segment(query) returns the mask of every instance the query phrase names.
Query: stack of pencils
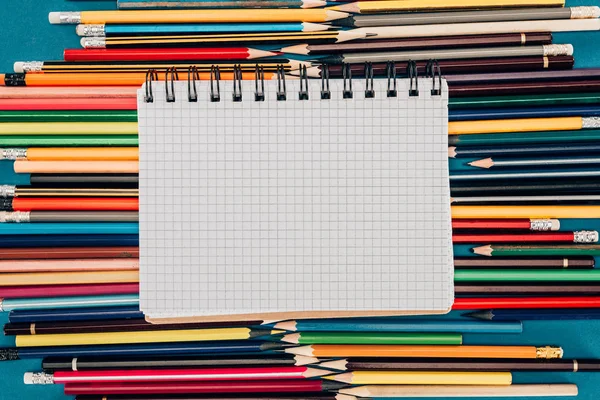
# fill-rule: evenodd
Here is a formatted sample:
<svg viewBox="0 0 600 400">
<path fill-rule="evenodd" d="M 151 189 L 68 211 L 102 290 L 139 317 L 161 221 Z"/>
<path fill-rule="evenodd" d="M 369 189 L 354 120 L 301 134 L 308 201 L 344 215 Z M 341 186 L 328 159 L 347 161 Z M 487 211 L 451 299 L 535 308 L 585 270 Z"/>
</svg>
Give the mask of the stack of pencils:
<svg viewBox="0 0 600 400">
<path fill-rule="evenodd" d="M 75 24 L 83 49 L 66 49 L 61 61 L 17 61 L 13 72 L 1 75 L 0 98 L 0 308 L 10 315 L 4 331 L 15 338 L 15 348 L 0 349 L 0 360 L 43 359 L 40 372 L 25 373 L 25 383 L 64 384 L 65 393 L 83 400 L 171 399 L 175 398 L 336 399 L 415 397 L 576 396 L 575 384 L 512 384 L 512 371 L 599 371 L 600 361 L 563 359 L 561 348 L 550 346 L 497 346 L 493 335 L 484 336 L 488 345 L 473 345 L 462 334 L 520 334 L 523 328 L 520 320 L 600 317 L 600 275 L 595 272 L 600 212 L 600 69 L 575 69 L 572 45 L 553 42 L 553 32 L 600 30 L 600 7 L 565 7 L 562 0 L 381 0 L 356 2 L 309 0 L 117 0 L 118 11 L 51 12 L 50 22 Z M 201 80 L 209 79 L 212 65 L 219 65 L 222 79 L 232 79 L 234 66 L 239 65 L 245 79 L 254 79 L 255 64 L 263 65 L 266 79 L 272 79 L 280 65 L 292 79 L 306 65 L 308 76 L 318 78 L 326 68 L 331 78 L 341 77 L 347 63 L 355 77 L 364 74 L 364 63 L 371 63 L 375 75 L 385 77 L 390 60 L 401 72 L 412 59 L 422 74 L 428 59 L 437 59 L 450 89 L 450 165 L 457 297 L 454 310 L 479 310 L 459 318 L 365 318 L 361 319 L 150 324 L 138 308 L 138 172 L 136 92 L 151 68 L 164 80 L 167 68 L 177 67 L 183 80 L 190 65 L 196 66 Z"/>
</svg>

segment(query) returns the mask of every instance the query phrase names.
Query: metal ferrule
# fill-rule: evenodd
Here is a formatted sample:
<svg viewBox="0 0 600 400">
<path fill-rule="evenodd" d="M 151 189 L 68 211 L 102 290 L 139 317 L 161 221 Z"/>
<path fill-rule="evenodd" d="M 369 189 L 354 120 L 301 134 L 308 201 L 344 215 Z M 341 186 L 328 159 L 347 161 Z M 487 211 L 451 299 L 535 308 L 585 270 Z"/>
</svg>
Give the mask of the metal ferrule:
<svg viewBox="0 0 600 400">
<path fill-rule="evenodd" d="M 12 211 L 14 212 L 6 211 L 0 211 L 0 223 L 26 223 L 30 222 L 30 212 L 20 211 Z"/>
<path fill-rule="evenodd" d="M 81 13 L 79 12 L 61 12 L 60 15 L 60 24 L 80 24 L 81 22 Z"/>
<path fill-rule="evenodd" d="M 543 55 L 546 56 L 560 56 L 571 55 L 572 53 L 572 46 L 563 44 L 551 44 L 549 45 L 543 45 Z"/>
<path fill-rule="evenodd" d="M 585 117 L 583 118 L 582 119 L 582 128 L 585 129 L 595 129 L 600 128 L 600 117 Z"/>
<path fill-rule="evenodd" d="M 553 359 L 562 358 L 563 354 L 563 352 L 562 348 L 558 347 L 554 347 L 546 346 L 547 347 L 542 347 L 536 348 L 536 358 L 541 359 Z"/>
<path fill-rule="evenodd" d="M 552 228 L 553 224 L 551 220 L 548 220 L 539 219 L 535 220 L 531 220 L 530 223 L 530 230 L 533 231 L 550 231 Z"/>
<path fill-rule="evenodd" d="M 576 243 L 597 243 L 599 238 L 599 235 L 597 231 L 587 231 L 583 230 L 585 231 L 578 231 L 574 232 L 574 237 L 573 242 Z"/>
<path fill-rule="evenodd" d="M 44 372 L 34 372 L 29 376 L 31 384 L 38 384 L 42 385 L 49 384 L 54 384 L 53 374 L 48 374 Z"/>
<path fill-rule="evenodd" d="M 94 48 L 105 48 L 106 46 L 106 42 L 104 38 L 96 37 L 85 37 L 81 39 L 81 46 L 87 49 Z"/>
<path fill-rule="evenodd" d="M 12 185 L 0 185 L 0 197 L 7 198 L 11 197 L 15 197 L 16 193 L 16 186 Z"/>
<path fill-rule="evenodd" d="M 43 68 L 44 62 L 40 61 L 32 61 L 28 62 L 24 62 L 22 68 L 23 66 L 23 72 L 39 72 L 43 71 Z"/>
<path fill-rule="evenodd" d="M 81 34 L 82 36 L 93 37 L 104 37 L 105 35 L 105 25 L 103 24 L 83 24 L 77 27 L 81 29 Z"/>
<path fill-rule="evenodd" d="M 0 160 L 9 160 L 26 159 L 27 157 L 27 149 L 25 148 L 4 148 L 0 149 Z"/>
<path fill-rule="evenodd" d="M 583 19 L 600 18 L 600 7 L 596 6 L 580 6 L 576 7 L 571 7 L 571 19 Z"/>
</svg>

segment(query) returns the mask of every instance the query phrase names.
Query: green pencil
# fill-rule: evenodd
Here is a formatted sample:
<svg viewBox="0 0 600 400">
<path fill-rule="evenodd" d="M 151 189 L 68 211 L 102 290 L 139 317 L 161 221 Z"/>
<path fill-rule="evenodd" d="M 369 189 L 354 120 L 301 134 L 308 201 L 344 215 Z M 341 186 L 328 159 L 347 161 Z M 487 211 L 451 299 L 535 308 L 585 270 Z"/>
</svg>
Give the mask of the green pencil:
<svg viewBox="0 0 600 400">
<path fill-rule="evenodd" d="M 449 109 L 491 108 L 530 106 L 550 106 L 580 104 L 595 104 L 600 103 L 600 93 L 563 93 L 561 94 L 548 94 L 532 95 L 510 96 L 477 97 L 453 98 L 449 99 Z"/>
<path fill-rule="evenodd" d="M 13 135 L 0 136 L 0 147 L 46 147 L 55 146 L 59 147 L 82 146 L 138 146 L 138 135 Z"/>
<path fill-rule="evenodd" d="M 593 130 L 588 130 L 535 132 L 517 133 L 479 134 L 455 135 L 448 136 L 449 146 L 490 145 L 525 144 L 550 143 L 566 143 L 579 142 L 600 141 L 600 130 Z"/>
<path fill-rule="evenodd" d="M 459 282 L 463 283 L 470 282 L 520 282 L 555 281 L 573 282 L 574 281 L 600 281 L 600 270 L 586 270 L 520 270 L 512 269 L 506 270 L 474 270 L 455 270 L 455 282 Z"/>
<path fill-rule="evenodd" d="M 488 245 L 476 247 L 472 249 L 474 254 L 486 256 L 514 256 L 518 257 L 525 256 L 558 256 L 562 257 L 575 256 L 600 256 L 600 245 L 593 244 L 587 245 L 567 245 L 563 246 L 559 245 L 510 245 Z"/>
<path fill-rule="evenodd" d="M 462 335 L 458 333 L 391 333 L 369 332 L 302 332 L 284 335 L 281 340 L 286 343 L 301 344 L 366 344 L 389 345 L 458 345 L 462 344 Z"/>
<path fill-rule="evenodd" d="M 106 111 L 102 110 L 98 111 L 47 111 L 0 111 L 0 122 L 137 122 L 137 111 Z"/>
</svg>

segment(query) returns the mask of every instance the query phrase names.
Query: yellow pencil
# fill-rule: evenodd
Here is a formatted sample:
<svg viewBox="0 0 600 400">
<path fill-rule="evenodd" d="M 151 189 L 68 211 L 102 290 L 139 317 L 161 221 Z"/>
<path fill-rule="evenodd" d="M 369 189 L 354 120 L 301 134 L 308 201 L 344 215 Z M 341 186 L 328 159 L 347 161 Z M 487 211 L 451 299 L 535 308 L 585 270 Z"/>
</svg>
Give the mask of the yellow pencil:
<svg viewBox="0 0 600 400">
<path fill-rule="evenodd" d="M 559 117 L 555 118 L 539 118 L 517 119 L 495 120 L 461 121 L 448 122 L 448 131 L 449 135 L 479 134 L 488 133 L 534 132 L 535 131 L 551 131 L 580 130 L 585 128 L 585 118 L 579 117 Z"/>
<path fill-rule="evenodd" d="M 137 122 L 42 122 L 32 122 L 30 123 L 0 123 L 0 135 L 113 135 L 137 135 L 138 131 L 138 126 Z"/>
<path fill-rule="evenodd" d="M 452 218 L 461 219 L 475 219 L 479 218 L 502 219 L 509 219 L 528 218 L 532 219 L 561 218 L 574 218 L 578 219 L 585 218 L 600 218 L 600 206 L 580 205 L 556 205 L 515 206 L 508 205 L 506 206 L 452 206 L 451 209 Z"/>
<path fill-rule="evenodd" d="M 226 340 L 244 340 L 262 336 L 282 333 L 285 331 L 277 330 L 253 329 L 245 328 L 194 329 L 152 331 L 83 333 L 65 334 L 23 335 L 16 335 L 16 347 L 23 347 L 90 345 L 101 344 L 105 345 L 114 344 L 157 343 Z"/>
<path fill-rule="evenodd" d="M 94 271 L 92 272 L 60 272 L 38 273 L 8 273 L 0 275 L 0 286 L 50 285 L 69 284 L 88 284 L 111 283 L 135 283 L 139 281 L 138 271 Z"/>
<path fill-rule="evenodd" d="M 472 8 L 480 9 L 485 8 L 510 7 L 563 7 L 565 3 L 563 0 L 385 0 L 383 1 L 360 1 L 332 7 L 328 9 L 339 11 L 354 13 L 379 13 L 399 11 L 409 11 L 429 9 Z"/>
<path fill-rule="evenodd" d="M 355 385 L 376 385 L 380 384 L 391 385 L 411 384 L 426 385 L 510 385 L 512 382 L 512 376 L 510 372 L 465 372 L 443 371 L 355 371 L 346 373 L 322 377 L 322 378 Z"/>
<path fill-rule="evenodd" d="M 192 10 L 150 10 L 128 11 L 93 11 L 71 12 L 51 12 L 48 17 L 51 24 L 118 24 L 161 23 L 262 23 L 285 22 L 309 22 L 322 23 L 348 17 L 348 13 L 325 9 L 230 9 L 208 10 L 196 9 Z"/>
</svg>

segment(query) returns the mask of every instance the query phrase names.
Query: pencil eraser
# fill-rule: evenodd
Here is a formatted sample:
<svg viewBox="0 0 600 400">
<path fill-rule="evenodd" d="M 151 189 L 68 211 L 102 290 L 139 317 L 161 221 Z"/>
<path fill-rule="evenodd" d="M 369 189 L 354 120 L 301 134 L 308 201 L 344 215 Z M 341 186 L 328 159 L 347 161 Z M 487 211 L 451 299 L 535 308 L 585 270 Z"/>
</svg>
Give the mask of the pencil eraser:
<svg viewBox="0 0 600 400">
<path fill-rule="evenodd" d="M 33 375 L 35 375 L 31 372 L 27 372 L 25 373 L 23 378 L 24 384 L 29 384 L 27 385 L 33 384 Z"/>
<path fill-rule="evenodd" d="M 60 24 L 61 22 L 61 12 L 50 12 L 49 15 L 49 22 L 52 24 Z"/>
<path fill-rule="evenodd" d="M 13 68 L 15 73 L 24 73 L 24 62 L 15 62 Z"/>
<path fill-rule="evenodd" d="M 79 36 L 86 36 L 86 29 L 85 25 L 81 24 L 80 24 L 76 26 L 76 34 Z"/>
<path fill-rule="evenodd" d="M 567 44 L 565 45 L 567 48 L 567 55 L 573 55 L 574 53 L 574 48 L 572 44 Z"/>
</svg>

